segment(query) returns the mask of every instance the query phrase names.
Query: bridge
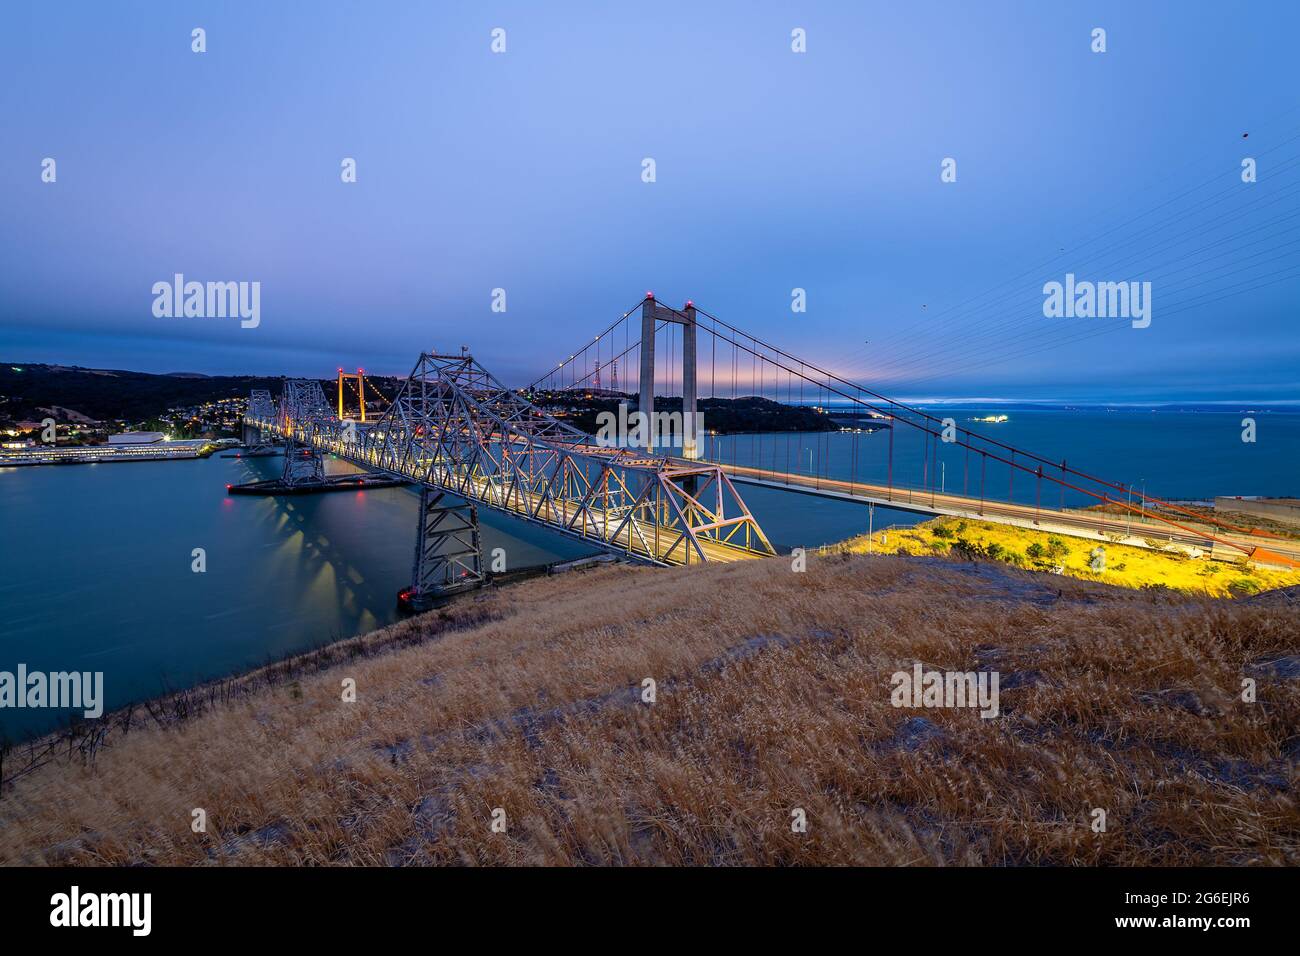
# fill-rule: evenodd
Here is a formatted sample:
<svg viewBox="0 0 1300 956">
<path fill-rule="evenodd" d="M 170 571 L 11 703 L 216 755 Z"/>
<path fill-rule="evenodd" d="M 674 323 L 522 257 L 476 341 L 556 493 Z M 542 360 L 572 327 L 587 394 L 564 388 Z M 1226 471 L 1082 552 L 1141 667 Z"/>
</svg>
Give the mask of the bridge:
<svg viewBox="0 0 1300 956">
<path fill-rule="evenodd" d="M 254 391 L 244 420 L 249 443 L 273 437 L 287 442 L 282 490 L 305 490 L 326 483 L 320 455 L 330 453 L 377 474 L 419 485 L 421 496 L 412 585 L 403 595 L 415 608 L 483 582 L 476 518 L 479 505 L 533 523 L 635 561 L 668 567 L 774 556 L 775 550 L 736 487 L 762 486 L 926 514 L 967 517 L 1145 546 L 1161 540 L 1259 561 L 1296 566 L 1294 548 L 1252 528 L 1243 528 L 1090 474 L 883 395 L 747 333 L 689 302 L 677 310 L 649 294 L 525 389 L 509 389 L 464 350 L 458 355 L 423 352 L 385 411 L 368 421 L 345 417 L 341 370 L 337 414 L 317 380 L 288 379 L 277 401 L 267 391 Z M 633 443 L 622 433 L 611 442 L 561 420 L 565 398 L 616 408 L 632 397 L 599 384 L 618 381 L 618 364 L 637 369 L 637 410 L 652 420 L 657 400 L 683 426 L 663 444 L 653 428 Z M 735 420 L 739 411 L 759 422 L 759 428 L 711 430 L 697 427 L 703 415 Z M 762 430 L 761 423 L 799 414 L 812 424 L 799 430 Z M 364 387 L 360 370 L 356 376 L 364 416 Z M 680 334 L 682 363 L 675 362 Z M 666 349 L 669 363 L 655 361 Z"/>
<path fill-rule="evenodd" d="M 412 597 L 446 594 L 482 583 L 475 505 L 482 505 L 643 562 L 667 566 L 733 561 L 776 553 L 724 471 L 716 465 L 680 461 L 631 449 L 600 447 L 591 436 L 559 421 L 499 382 L 469 354 L 453 356 L 423 352 L 389 408 L 373 422 L 363 423 L 334 415 L 317 380 L 287 380 L 277 403 L 266 390 L 253 392 L 244 421 L 247 428 L 287 441 L 282 489 L 288 491 L 325 483 L 321 453 L 329 453 L 375 472 L 413 482 L 422 488 Z M 463 500 L 468 505 L 444 505 L 447 494 Z"/>
</svg>

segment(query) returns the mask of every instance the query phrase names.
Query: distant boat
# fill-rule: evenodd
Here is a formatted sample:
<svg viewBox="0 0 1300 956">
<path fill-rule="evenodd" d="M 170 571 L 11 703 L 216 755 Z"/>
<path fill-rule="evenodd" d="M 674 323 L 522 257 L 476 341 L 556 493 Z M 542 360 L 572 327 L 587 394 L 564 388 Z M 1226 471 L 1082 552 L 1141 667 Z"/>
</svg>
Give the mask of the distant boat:
<svg viewBox="0 0 1300 956">
<path fill-rule="evenodd" d="M 990 415 L 972 418 L 971 421 L 982 423 L 1003 423 L 1008 421 L 1009 417 L 1004 414 L 999 415 Z"/>
</svg>

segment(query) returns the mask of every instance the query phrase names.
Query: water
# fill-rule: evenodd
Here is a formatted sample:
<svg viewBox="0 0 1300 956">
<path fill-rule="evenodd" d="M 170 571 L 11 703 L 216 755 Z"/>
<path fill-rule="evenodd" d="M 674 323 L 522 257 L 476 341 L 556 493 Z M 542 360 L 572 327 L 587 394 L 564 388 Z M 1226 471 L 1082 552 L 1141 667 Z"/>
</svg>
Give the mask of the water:
<svg viewBox="0 0 1300 956">
<path fill-rule="evenodd" d="M 277 499 L 227 496 L 224 485 L 276 475 L 280 459 L 213 459 L 0 469 L 0 670 L 103 671 L 107 708 L 236 671 L 395 621 L 395 594 L 409 583 L 418 497 L 411 489 L 397 488 Z M 1219 494 L 1294 494 L 1300 490 L 1300 414 L 1259 414 L 1257 443 L 1241 442 L 1241 413 L 1010 411 L 1008 423 L 978 426 L 967 419 L 999 410 L 947 410 L 933 412 L 1054 460 L 1068 454 L 1071 465 L 1160 496 L 1203 499 Z M 810 450 L 814 470 L 828 477 L 885 480 L 889 433 L 711 437 L 706 450 L 742 464 L 789 465 L 807 474 Z M 739 491 L 776 547 L 814 546 L 866 532 L 869 518 L 865 506 L 740 484 Z M 505 547 L 510 568 L 591 554 L 588 545 L 480 508 L 483 548 Z M 920 484 L 923 442 L 901 426 L 895 435 L 895 484 Z M 67 715 L 52 711 L 0 709 L 0 731 L 13 738 L 48 729 Z M 961 491 L 964 459 L 959 449 L 942 446 L 942 481 L 948 491 Z M 916 516 L 877 507 L 875 528 L 921 520 Z M 1013 490 L 1017 500 L 1033 501 L 1035 482 L 1026 475 Z M 191 572 L 192 550 L 206 549 L 207 573 Z M 988 476 L 990 493 L 1005 498 L 1006 475 Z M 1067 504 L 1090 503 L 1071 493 Z"/>
<path fill-rule="evenodd" d="M 952 417 L 958 426 L 1070 466 L 1134 491 L 1176 500 L 1210 499 L 1217 495 L 1295 495 L 1300 489 L 1300 413 L 1256 413 L 1256 442 L 1242 442 L 1242 412 L 1201 412 L 1072 410 L 936 409 L 927 409 L 936 417 Z M 867 434 L 842 433 L 717 436 L 706 439 L 705 455 L 723 462 L 832 478 L 886 484 L 889 480 L 890 428 Z M 978 455 L 968 456 L 960 445 L 939 443 L 927 468 L 925 433 L 902 424 L 892 429 L 894 446 L 892 480 L 895 487 L 933 487 L 937 490 L 978 495 L 981 473 L 989 497 L 1032 504 L 1041 492 L 1043 507 L 1093 505 L 1098 500 L 1069 489 L 1044 481 L 1040 490 L 1034 476 L 1018 470 L 1012 479 L 1010 466 L 990 459 L 983 470 Z M 1010 420 L 995 425 L 970 421 L 989 414 L 1007 414 Z M 1059 474 L 1059 470 L 1044 466 L 1045 475 Z"/>
<path fill-rule="evenodd" d="M 391 623 L 397 619 L 396 593 L 410 583 L 418 494 L 407 487 L 280 498 L 228 497 L 225 485 L 277 475 L 283 459 L 228 459 L 215 456 L 209 459 L 0 469 L 0 671 L 15 672 L 18 662 L 32 671 L 103 671 L 106 708 L 227 674 Z M 509 569 L 593 553 L 586 544 L 480 508 L 482 547 L 505 549 Z M 64 715 L 52 710 L 0 709 L 0 731 L 14 739 L 53 727 Z M 194 548 L 206 550 L 206 573 L 191 571 Z M 329 461 L 330 473 L 354 470 L 347 463 Z"/>
</svg>

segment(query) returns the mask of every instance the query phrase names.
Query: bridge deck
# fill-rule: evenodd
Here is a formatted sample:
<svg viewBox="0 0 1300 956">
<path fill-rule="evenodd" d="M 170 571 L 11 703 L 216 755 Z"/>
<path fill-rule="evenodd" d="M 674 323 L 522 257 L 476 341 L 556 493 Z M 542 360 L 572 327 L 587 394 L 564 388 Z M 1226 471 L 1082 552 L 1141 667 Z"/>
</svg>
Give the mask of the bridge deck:
<svg viewBox="0 0 1300 956">
<path fill-rule="evenodd" d="M 1149 541 L 1200 548 L 1215 556 L 1240 557 L 1224 544 L 1235 544 L 1246 551 L 1259 550 L 1289 562 L 1300 560 L 1300 542 L 1251 534 L 1199 533 L 1195 527 L 1186 530 L 1134 516 L 1043 507 L 931 490 L 780 472 L 718 461 L 669 460 L 674 464 L 689 467 L 707 464 L 716 466 L 733 481 L 922 514 L 992 521 L 1030 529 L 1072 535 L 1101 541 L 1112 540 L 1139 547 L 1150 547 Z M 462 472 L 453 488 L 421 479 L 431 461 L 426 459 L 413 460 L 406 471 L 380 467 L 373 456 L 354 454 L 353 447 L 338 441 L 316 441 L 315 447 L 364 467 L 432 487 L 638 560 L 667 565 L 700 563 L 700 556 L 678 528 L 634 518 L 616 532 L 623 512 L 586 514 L 576 501 L 557 499 L 543 501 L 541 496 L 516 487 L 503 501 L 500 491 L 487 478 L 471 477 L 467 486 Z M 706 561 L 728 562 L 766 556 L 748 548 L 708 538 L 698 539 Z M 593 454 L 609 453 L 610 449 L 595 446 L 578 448 Z M 272 423 L 260 422 L 260 426 L 279 431 Z"/>
</svg>

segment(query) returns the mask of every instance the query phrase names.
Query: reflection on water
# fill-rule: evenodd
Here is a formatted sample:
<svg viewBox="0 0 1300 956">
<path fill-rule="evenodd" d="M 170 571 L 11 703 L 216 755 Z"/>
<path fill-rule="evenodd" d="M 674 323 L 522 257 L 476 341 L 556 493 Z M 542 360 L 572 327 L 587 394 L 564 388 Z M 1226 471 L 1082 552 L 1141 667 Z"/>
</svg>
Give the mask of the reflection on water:
<svg viewBox="0 0 1300 956">
<path fill-rule="evenodd" d="M 404 487 L 281 498 L 230 497 L 225 484 L 274 476 L 282 465 L 279 459 L 213 459 L 0 469 L 0 610 L 4 623 L 0 644 L 0 670 L 14 672 L 19 662 L 40 671 L 103 671 L 107 707 L 231 672 L 396 621 L 396 592 L 410 583 L 418 494 Z M 485 553 L 503 547 L 510 568 L 591 554 L 590 546 L 480 508 L 481 537 Z M 59 715 L 48 710 L 0 710 L 0 730 L 12 737 L 51 727 Z M 191 571 L 195 548 L 206 552 L 206 573 Z M 329 461 L 331 474 L 353 470 L 347 463 Z"/>
</svg>

